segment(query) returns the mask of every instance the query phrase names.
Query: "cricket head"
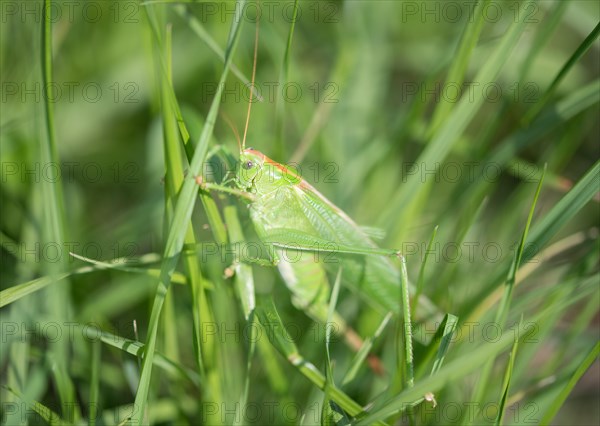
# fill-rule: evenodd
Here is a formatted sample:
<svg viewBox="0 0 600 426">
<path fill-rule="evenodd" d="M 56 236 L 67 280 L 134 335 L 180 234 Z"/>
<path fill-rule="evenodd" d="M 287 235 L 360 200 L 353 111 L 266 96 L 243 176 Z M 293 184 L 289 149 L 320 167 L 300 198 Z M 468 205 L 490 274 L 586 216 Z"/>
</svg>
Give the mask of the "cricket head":
<svg viewBox="0 0 600 426">
<path fill-rule="evenodd" d="M 240 160 L 239 167 L 237 171 L 237 179 L 238 183 L 242 189 L 249 189 L 253 184 L 257 178 L 263 166 L 266 157 L 260 152 L 251 148 L 247 148 L 242 151 L 240 155 Z"/>
</svg>

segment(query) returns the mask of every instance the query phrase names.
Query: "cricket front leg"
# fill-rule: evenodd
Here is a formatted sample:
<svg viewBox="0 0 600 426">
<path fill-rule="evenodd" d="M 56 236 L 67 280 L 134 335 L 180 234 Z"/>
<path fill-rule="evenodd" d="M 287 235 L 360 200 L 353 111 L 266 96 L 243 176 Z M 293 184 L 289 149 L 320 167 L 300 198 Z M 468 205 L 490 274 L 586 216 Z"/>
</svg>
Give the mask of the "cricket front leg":
<svg viewBox="0 0 600 426">
<path fill-rule="evenodd" d="M 196 176 L 194 179 L 199 188 L 204 191 L 214 191 L 226 193 L 237 196 L 241 198 L 244 198 L 252 202 L 255 200 L 255 196 L 251 193 L 235 188 L 225 186 L 210 182 L 206 182 L 202 176 Z"/>
</svg>

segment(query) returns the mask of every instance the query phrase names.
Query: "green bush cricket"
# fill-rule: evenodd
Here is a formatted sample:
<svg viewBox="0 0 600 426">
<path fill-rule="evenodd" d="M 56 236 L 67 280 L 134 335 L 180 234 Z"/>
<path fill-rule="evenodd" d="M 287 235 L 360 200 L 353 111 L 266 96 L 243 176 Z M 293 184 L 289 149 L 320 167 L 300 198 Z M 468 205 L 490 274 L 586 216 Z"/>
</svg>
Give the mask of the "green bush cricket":
<svg viewBox="0 0 600 426">
<path fill-rule="evenodd" d="M 367 303 L 384 315 L 390 312 L 397 314 L 401 312 L 400 272 L 390 258 L 400 254 L 395 250 L 379 248 L 371 239 L 364 229 L 357 225 L 346 213 L 336 206 L 293 170 L 271 159 L 261 152 L 245 145 L 252 103 L 251 91 L 242 143 L 238 138 L 239 154 L 233 188 L 204 181 L 200 176 L 196 179 L 202 189 L 221 191 L 236 195 L 248 202 L 251 221 L 258 236 L 262 242 L 271 247 L 270 256 L 292 294 L 293 304 L 321 323 L 326 322 L 330 287 L 326 269 L 342 269 L 343 282 L 362 297 Z M 346 326 L 342 318 L 336 315 L 335 322 L 348 343 L 357 350 L 361 345 L 361 339 L 352 329 Z M 422 296 L 419 300 L 420 313 L 422 317 L 428 317 L 438 312 L 436 307 Z M 256 37 L 252 81 L 254 85 L 256 66 Z M 291 261 L 287 255 L 288 250 L 297 253 Z M 370 359 L 372 367 L 377 370 L 377 363 Z"/>
<path fill-rule="evenodd" d="M 242 146 L 235 181 L 236 189 L 208 183 L 201 183 L 205 189 L 222 190 L 243 197 L 249 204 L 250 217 L 259 238 L 266 244 L 274 247 L 272 255 L 286 284 L 298 299 L 297 304 L 313 307 L 327 301 L 329 287 L 325 269 L 328 262 L 335 267 L 342 266 L 345 283 L 365 298 L 370 305 L 383 313 L 400 311 L 399 274 L 390 257 L 399 254 L 396 250 L 379 248 L 362 228 L 355 223 L 350 217 L 291 169 L 271 159 L 256 149 Z M 425 316 L 434 313 L 434 306 L 427 302 L 420 304 Z M 284 254 L 284 250 L 310 252 L 306 255 L 290 257 Z"/>
</svg>

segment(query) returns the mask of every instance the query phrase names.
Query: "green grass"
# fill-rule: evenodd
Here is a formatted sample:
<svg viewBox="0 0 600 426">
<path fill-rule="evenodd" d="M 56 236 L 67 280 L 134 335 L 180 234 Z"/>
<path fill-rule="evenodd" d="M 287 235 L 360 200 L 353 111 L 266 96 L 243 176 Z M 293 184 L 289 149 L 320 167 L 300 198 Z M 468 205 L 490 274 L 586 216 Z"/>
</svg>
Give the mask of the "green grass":
<svg viewBox="0 0 600 426">
<path fill-rule="evenodd" d="M 350 349 L 341 336 L 296 307 L 278 269 L 240 249 L 259 247 L 245 201 L 227 193 L 198 191 L 197 176 L 218 181 L 237 164 L 236 132 L 243 134 L 253 65 L 256 4 L 94 1 L 87 9 L 58 0 L 3 2 L 0 46 L 2 82 L 0 220 L 1 268 L 0 418 L 3 424 L 538 424 L 598 424 L 599 217 L 600 190 L 598 27 L 600 12 L 594 2 L 481 2 L 468 8 L 462 2 L 308 1 L 262 2 L 255 90 L 246 143 L 282 163 L 290 161 L 309 183 L 375 235 L 380 249 L 339 247 L 368 257 L 401 251 L 402 284 L 416 284 L 397 315 L 374 310 L 344 284 L 344 268 L 331 267 L 328 324 L 342 319 L 363 338 L 361 348 Z M 326 243 L 318 237 L 290 231 L 284 237 L 311 245 Z M 428 318 L 420 307 L 428 299 L 437 305 L 437 316 Z"/>
</svg>

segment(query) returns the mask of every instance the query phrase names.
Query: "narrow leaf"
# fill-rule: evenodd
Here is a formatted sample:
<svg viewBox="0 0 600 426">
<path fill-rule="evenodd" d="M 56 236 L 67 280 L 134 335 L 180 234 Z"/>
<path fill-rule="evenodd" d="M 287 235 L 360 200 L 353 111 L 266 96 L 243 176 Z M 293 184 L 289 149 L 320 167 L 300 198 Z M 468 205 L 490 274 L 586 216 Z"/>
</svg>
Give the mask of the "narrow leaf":
<svg viewBox="0 0 600 426">
<path fill-rule="evenodd" d="M 556 415 L 579 380 L 588 369 L 596 360 L 600 354 L 600 343 L 598 341 L 573 374 L 570 380 L 549 406 L 550 407 L 541 420 L 540 424 L 545 425 L 549 424 Z"/>
</svg>

